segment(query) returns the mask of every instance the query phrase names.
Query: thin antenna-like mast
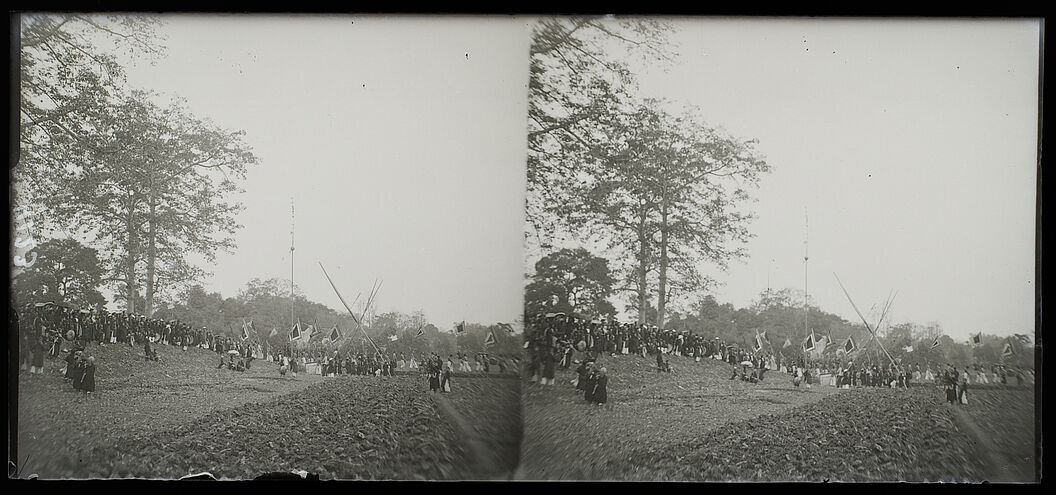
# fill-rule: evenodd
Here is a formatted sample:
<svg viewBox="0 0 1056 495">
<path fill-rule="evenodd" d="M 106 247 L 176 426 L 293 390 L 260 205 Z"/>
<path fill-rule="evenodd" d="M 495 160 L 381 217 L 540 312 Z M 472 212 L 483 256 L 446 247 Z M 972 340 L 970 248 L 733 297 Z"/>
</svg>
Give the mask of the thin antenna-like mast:
<svg viewBox="0 0 1056 495">
<path fill-rule="evenodd" d="M 809 333 L 808 314 L 809 316 L 808 303 L 809 294 L 807 281 L 808 283 L 809 240 L 809 218 L 805 207 L 805 232 L 804 277 L 804 314 L 805 336 Z"/>
<path fill-rule="evenodd" d="M 294 242 L 295 222 L 295 214 L 293 198 L 291 196 L 291 245 L 290 249 L 291 269 L 290 309 L 290 321 L 291 327 L 294 323 L 293 319 L 294 317 L 294 308 L 293 304 L 294 298 L 294 256 L 295 246 Z"/>
</svg>

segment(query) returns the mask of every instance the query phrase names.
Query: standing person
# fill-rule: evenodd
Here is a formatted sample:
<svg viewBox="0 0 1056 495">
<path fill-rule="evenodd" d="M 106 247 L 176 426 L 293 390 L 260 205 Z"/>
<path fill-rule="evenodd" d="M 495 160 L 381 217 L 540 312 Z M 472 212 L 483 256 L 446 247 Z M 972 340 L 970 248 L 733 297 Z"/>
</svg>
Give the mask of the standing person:
<svg viewBox="0 0 1056 495">
<path fill-rule="evenodd" d="M 580 364 L 576 371 L 578 375 L 576 382 L 576 388 L 582 391 L 586 391 L 586 386 L 587 380 L 591 372 L 591 368 L 592 360 L 584 359 Z"/>
<path fill-rule="evenodd" d="M 955 404 L 958 400 L 957 383 L 956 372 L 950 367 L 943 372 L 941 376 L 946 398 L 948 404 Z"/>
<path fill-rule="evenodd" d="M 589 374 L 588 374 L 584 384 L 584 397 L 587 403 L 594 404 L 594 394 L 596 390 L 597 380 L 598 375 L 592 366 Z"/>
<path fill-rule="evenodd" d="M 74 378 L 74 374 L 77 362 L 80 358 L 81 351 L 71 349 L 68 353 L 65 359 L 64 374 L 64 379 L 72 382 Z"/>
<path fill-rule="evenodd" d="M 83 392 L 86 399 L 90 399 L 91 394 L 95 392 L 95 374 L 96 368 L 94 356 L 89 356 L 82 367 L 79 390 Z"/>
<path fill-rule="evenodd" d="M 969 380 L 968 379 L 968 371 L 966 367 L 963 373 L 959 373 L 954 370 L 958 381 L 958 395 L 957 393 L 958 401 L 963 405 L 968 405 L 968 397 L 967 392 Z"/>
<path fill-rule="evenodd" d="M 453 370 L 453 366 L 452 357 L 449 355 L 448 359 L 443 363 L 443 371 L 441 379 L 441 392 L 450 392 L 451 390 L 450 380 L 451 374 Z"/>
<path fill-rule="evenodd" d="M 607 401 L 607 384 L 608 378 L 606 373 L 607 369 L 605 367 L 601 367 L 598 372 L 597 376 L 594 383 L 594 387 L 592 397 L 593 402 L 599 406 L 604 405 Z"/>
<path fill-rule="evenodd" d="M 74 389 L 79 391 L 83 390 L 83 383 L 85 376 L 84 372 L 86 367 L 87 361 L 82 352 L 77 352 L 77 358 L 72 365 L 73 367 L 71 372 L 72 384 Z"/>
<path fill-rule="evenodd" d="M 440 378 L 442 373 L 440 359 L 434 352 L 426 364 L 426 367 L 429 374 L 429 383 L 430 391 L 434 393 L 438 392 L 440 389 Z"/>
</svg>

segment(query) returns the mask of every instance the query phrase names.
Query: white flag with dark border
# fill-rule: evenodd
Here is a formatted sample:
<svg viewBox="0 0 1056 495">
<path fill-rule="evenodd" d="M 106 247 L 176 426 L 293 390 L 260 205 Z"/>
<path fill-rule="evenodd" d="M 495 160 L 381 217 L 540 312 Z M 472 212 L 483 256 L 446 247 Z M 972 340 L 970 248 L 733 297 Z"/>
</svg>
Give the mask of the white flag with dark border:
<svg viewBox="0 0 1056 495">
<path fill-rule="evenodd" d="M 497 342 L 496 338 L 493 332 L 489 332 L 484 342 L 484 347 L 489 347 L 496 344 Z"/>
</svg>

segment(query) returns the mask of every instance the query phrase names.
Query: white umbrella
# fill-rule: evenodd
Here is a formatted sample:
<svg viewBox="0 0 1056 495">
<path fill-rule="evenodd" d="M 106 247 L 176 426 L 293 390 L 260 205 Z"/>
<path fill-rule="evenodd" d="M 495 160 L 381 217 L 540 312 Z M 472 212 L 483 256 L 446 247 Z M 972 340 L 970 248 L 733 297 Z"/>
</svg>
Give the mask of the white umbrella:
<svg viewBox="0 0 1056 495">
<path fill-rule="evenodd" d="M 751 367 L 754 367 L 754 364 L 750 361 L 744 361 L 739 364 Z"/>
<path fill-rule="evenodd" d="M 240 355 L 239 351 L 235 350 L 230 350 L 229 352 L 228 350 L 228 354 L 236 355 Z"/>
</svg>

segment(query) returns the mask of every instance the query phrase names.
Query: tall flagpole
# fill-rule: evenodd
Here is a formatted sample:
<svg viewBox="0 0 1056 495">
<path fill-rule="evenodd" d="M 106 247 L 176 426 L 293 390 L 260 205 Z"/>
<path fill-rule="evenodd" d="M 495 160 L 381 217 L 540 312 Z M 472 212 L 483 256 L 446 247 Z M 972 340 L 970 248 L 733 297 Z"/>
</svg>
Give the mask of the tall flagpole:
<svg viewBox="0 0 1056 495">
<path fill-rule="evenodd" d="M 808 301 L 809 293 L 808 289 L 809 245 L 809 218 L 805 207 L 805 235 L 804 274 L 804 315 L 805 337 L 809 332 L 808 314 L 809 316 Z"/>
<path fill-rule="evenodd" d="M 293 326 L 294 322 L 294 307 L 293 303 L 294 299 L 294 249 L 295 215 L 293 198 L 291 196 L 291 244 L 290 249 L 291 271 L 290 308 L 290 325 Z"/>
</svg>

